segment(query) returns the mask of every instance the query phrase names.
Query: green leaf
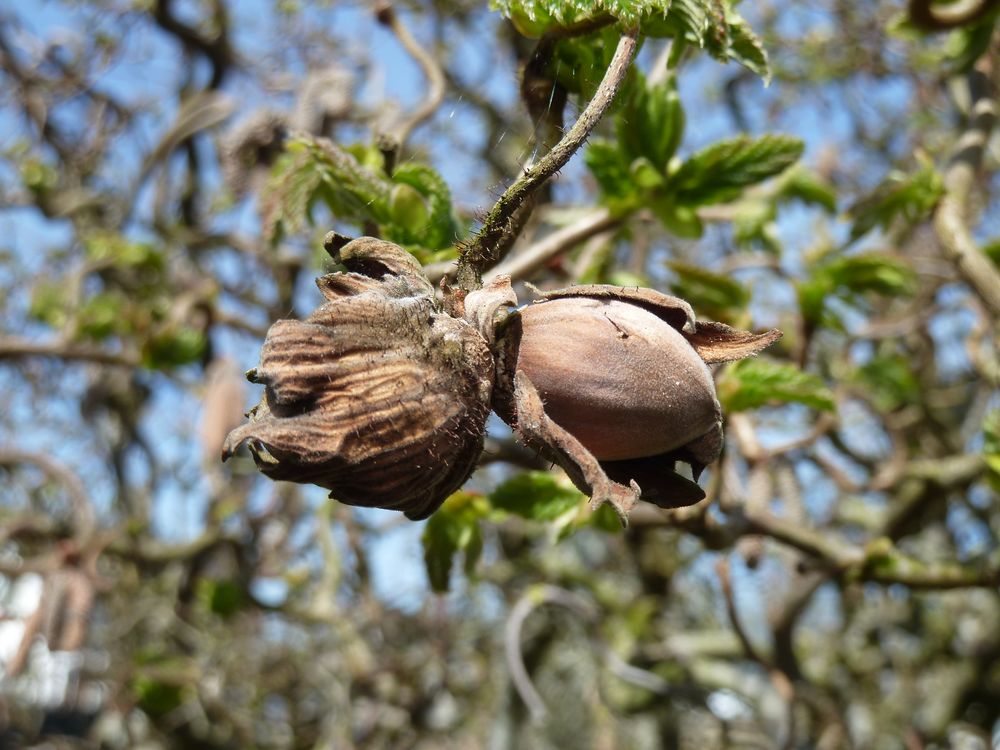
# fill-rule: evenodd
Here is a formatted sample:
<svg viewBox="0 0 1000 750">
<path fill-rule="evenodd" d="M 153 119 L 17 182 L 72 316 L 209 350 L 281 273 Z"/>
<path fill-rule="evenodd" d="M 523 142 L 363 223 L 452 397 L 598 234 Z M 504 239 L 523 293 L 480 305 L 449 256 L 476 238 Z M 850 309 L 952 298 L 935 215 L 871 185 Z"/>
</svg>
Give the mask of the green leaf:
<svg viewBox="0 0 1000 750">
<path fill-rule="evenodd" d="M 83 240 L 84 249 L 87 259 L 95 261 L 113 261 L 116 265 L 161 272 L 165 266 L 165 257 L 162 251 L 147 243 L 133 242 L 119 234 L 101 231 L 88 234 Z"/>
<path fill-rule="evenodd" d="M 207 346 L 207 339 L 201 331 L 189 328 L 182 328 L 178 330 L 164 331 L 153 335 L 145 342 L 142 352 L 142 364 L 151 369 L 169 369 L 197 361 L 203 357 Z"/>
<path fill-rule="evenodd" d="M 760 76 L 767 85 L 771 80 L 771 72 L 768 55 L 760 39 L 745 20 L 731 10 L 727 10 L 727 17 L 729 28 L 729 46 L 724 52 L 725 56 L 738 63 Z"/>
<path fill-rule="evenodd" d="M 621 148 L 628 160 L 643 158 L 647 160 L 660 172 L 665 172 L 668 163 L 682 140 L 685 124 L 685 115 L 677 89 L 675 76 L 671 75 L 664 81 L 654 86 L 636 85 L 616 118 L 616 134 Z"/>
<path fill-rule="evenodd" d="M 667 199 L 659 199 L 652 202 L 650 207 L 666 229 L 678 237 L 688 239 L 696 239 L 701 237 L 704 231 L 704 226 L 696 211 L 693 207 L 685 205 L 679 205 Z"/>
<path fill-rule="evenodd" d="M 467 573 L 471 573 L 481 553 L 483 544 L 479 523 L 488 511 L 488 505 L 480 495 L 459 491 L 450 496 L 441 507 L 428 521 L 422 537 L 425 563 L 429 581 L 434 591 L 441 593 L 448 591 L 454 559 L 459 552 L 465 552 L 465 568 Z"/>
<path fill-rule="evenodd" d="M 528 471 L 508 480 L 495 489 L 489 496 L 490 503 L 494 508 L 526 518 L 541 521 L 551 521 L 574 509 L 585 500 L 585 496 L 573 486 L 566 484 L 553 474 L 540 471 Z"/>
<path fill-rule="evenodd" d="M 681 204 L 700 205 L 722 202 L 734 198 L 744 189 L 778 174 L 796 162 L 804 149 L 802 141 L 794 137 L 770 133 L 757 139 L 743 136 L 717 143 L 693 154 L 670 179 L 669 186 L 676 201 Z"/>
<path fill-rule="evenodd" d="M 408 237 L 396 241 L 402 244 L 416 244 L 431 250 L 438 250 L 452 246 L 457 238 L 457 228 L 454 220 L 450 189 L 441 175 L 429 166 L 414 162 L 407 162 L 396 167 L 391 179 L 397 185 L 393 190 L 398 190 L 400 186 L 407 186 L 416 192 L 424 202 L 423 208 L 425 212 L 419 222 L 412 216 L 406 229 L 409 233 Z M 390 240 L 394 228 L 391 224 L 385 227 L 385 234 Z"/>
<path fill-rule="evenodd" d="M 819 377 L 803 372 L 791 364 L 767 358 L 755 358 L 741 361 L 728 366 L 719 379 L 718 386 L 718 395 L 724 410 L 732 412 L 746 411 L 771 403 L 801 403 L 819 410 L 832 411 L 835 407 L 833 394 Z"/>
<path fill-rule="evenodd" d="M 776 200 L 770 199 L 745 199 L 735 204 L 735 212 L 732 220 L 733 238 L 738 245 L 750 248 L 761 247 L 777 255 L 782 251 L 775 221 L 777 212 Z"/>
<path fill-rule="evenodd" d="M 177 709 L 183 702 L 185 689 L 180 685 L 161 681 L 149 676 L 140 675 L 132 681 L 132 689 L 135 695 L 139 706 L 148 714 L 155 717 L 163 716 Z"/>
<path fill-rule="evenodd" d="M 355 155 L 325 139 L 302 135 L 286 144 L 286 154 L 276 162 L 262 208 L 262 222 L 265 236 L 274 239 L 278 234 L 298 231 L 309 220 L 313 205 L 320 200 L 326 203 L 337 219 L 360 224 L 370 221 L 378 223 L 391 223 L 389 201 L 393 183 L 360 163 Z"/>
<path fill-rule="evenodd" d="M 605 203 L 613 209 L 626 207 L 637 199 L 636 185 L 633 183 L 629 164 L 614 142 L 606 139 L 594 139 L 588 145 L 584 154 L 585 163 L 597 182 Z"/>
<path fill-rule="evenodd" d="M 831 214 L 836 212 L 837 206 L 836 192 L 828 182 L 815 173 L 797 164 L 795 168 L 788 170 L 782 179 L 782 183 L 777 196 L 780 199 L 796 199 L 808 204 L 819 205 Z"/>
<path fill-rule="evenodd" d="M 874 294 L 891 297 L 913 295 L 917 282 L 916 274 L 904 258 L 886 253 L 870 252 L 848 256 L 840 255 L 827 258 L 812 267 L 809 277 L 798 284 L 798 291 L 800 308 L 806 321 L 817 324 L 825 313 L 827 298 L 834 297 L 853 305 L 861 304 L 863 295 Z"/>
<path fill-rule="evenodd" d="M 644 16 L 652 14 L 666 14 L 672 6 L 671 0 L 491 0 L 489 8 L 500 12 L 511 21 L 522 34 L 534 38 L 603 15 L 608 15 L 626 25 L 634 25 Z M 674 5 L 682 1 L 675 0 Z"/>
<path fill-rule="evenodd" d="M 199 579 L 196 586 L 196 598 L 205 610 L 222 617 L 228 617 L 236 613 L 242 606 L 244 602 L 243 590 L 236 581 L 226 580 Z"/>
<path fill-rule="evenodd" d="M 918 403 L 921 398 L 920 382 L 916 375 L 910 358 L 898 353 L 889 353 L 874 357 L 871 361 L 858 368 L 853 378 L 871 398 L 875 406 L 883 413 L 891 412 L 909 404 Z"/>
<path fill-rule="evenodd" d="M 988 481 L 995 492 L 1000 492 L 1000 408 L 990 412 L 986 417 L 983 424 L 984 441 L 983 452 L 986 460 Z"/>
<path fill-rule="evenodd" d="M 894 172 L 867 197 L 854 204 L 847 213 L 854 221 L 850 239 L 855 240 L 875 228 L 888 229 L 893 222 L 898 220 L 910 225 L 927 218 L 943 194 L 944 188 L 941 176 L 929 161 L 924 161 L 922 167 L 911 175 Z"/>
<path fill-rule="evenodd" d="M 903 257 L 879 252 L 869 252 L 848 256 L 840 256 L 823 267 L 823 273 L 830 277 L 835 289 L 843 290 L 852 294 L 873 293 L 888 296 L 905 296 L 913 293 L 916 285 L 916 274 Z"/>
<path fill-rule="evenodd" d="M 100 340 L 117 333 L 125 333 L 128 328 L 128 319 L 126 314 L 127 302 L 120 294 L 113 292 L 97 294 L 87 299 L 81 306 L 77 315 L 77 335 L 95 340 Z"/>
<path fill-rule="evenodd" d="M 702 267 L 671 260 L 667 265 L 676 274 L 676 279 L 671 285 L 672 291 L 678 296 L 690 302 L 699 313 L 713 319 L 732 320 L 734 315 L 745 309 L 750 300 L 750 292 L 743 285 L 727 276 L 711 272 Z"/>
</svg>

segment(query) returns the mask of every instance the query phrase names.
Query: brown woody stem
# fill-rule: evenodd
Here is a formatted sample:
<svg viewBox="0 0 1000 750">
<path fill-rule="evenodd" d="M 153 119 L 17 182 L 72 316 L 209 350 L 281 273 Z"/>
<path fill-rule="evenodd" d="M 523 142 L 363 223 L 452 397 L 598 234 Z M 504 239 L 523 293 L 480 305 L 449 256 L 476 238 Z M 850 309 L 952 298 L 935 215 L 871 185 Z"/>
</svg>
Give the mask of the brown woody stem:
<svg viewBox="0 0 1000 750">
<path fill-rule="evenodd" d="M 520 208 L 545 181 L 563 167 L 581 146 L 612 103 L 624 79 L 637 50 L 638 42 L 638 29 L 629 29 L 621 36 L 612 60 L 594 96 L 565 136 L 539 161 L 524 171 L 521 177 L 506 190 L 487 215 L 476 238 L 464 248 L 459 263 L 457 280 L 460 288 L 470 291 L 479 287 L 484 270 L 494 265 L 504 257 L 516 238 L 516 234 L 508 231 L 508 227 Z"/>
</svg>

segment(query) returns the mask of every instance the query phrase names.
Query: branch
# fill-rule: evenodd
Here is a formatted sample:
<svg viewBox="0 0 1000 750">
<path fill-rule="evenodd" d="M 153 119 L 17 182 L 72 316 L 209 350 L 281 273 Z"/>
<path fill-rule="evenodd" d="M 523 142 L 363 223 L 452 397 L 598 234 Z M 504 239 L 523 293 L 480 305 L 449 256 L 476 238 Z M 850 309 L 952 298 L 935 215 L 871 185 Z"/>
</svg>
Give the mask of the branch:
<svg viewBox="0 0 1000 750">
<path fill-rule="evenodd" d="M 0 360 L 37 356 L 58 358 L 64 360 L 87 361 L 98 364 L 129 367 L 139 366 L 139 359 L 135 354 L 126 352 L 115 352 L 99 347 L 82 344 L 54 342 L 45 343 L 14 337 L 0 338 Z"/>
<path fill-rule="evenodd" d="M 507 275 L 514 279 L 522 279 L 528 276 L 552 260 L 581 242 L 601 233 L 616 228 L 622 223 L 623 219 L 612 215 L 608 208 L 600 208 L 588 214 L 575 223 L 555 231 L 492 269 L 483 278 L 487 283 L 500 275 Z"/>
<path fill-rule="evenodd" d="M 204 36 L 196 29 L 186 24 L 174 15 L 173 0 L 156 0 L 152 13 L 155 22 L 165 31 L 177 37 L 184 47 L 200 52 L 207 58 L 212 66 L 212 77 L 209 85 L 210 89 L 218 89 L 233 63 L 233 54 L 228 42 L 227 32 L 228 28 L 228 21 L 224 1 L 218 0 L 214 1 L 213 24 L 217 29 L 216 35 L 211 38 Z"/>
<path fill-rule="evenodd" d="M 909 7 L 909 14 L 911 22 L 924 30 L 933 31 L 946 30 L 965 25 L 970 25 L 980 20 L 997 8 L 1000 4 L 997 0 L 960 0 L 950 3 L 937 3 L 932 0 L 910 0 Z"/>
<path fill-rule="evenodd" d="M 29 464 L 34 466 L 52 479 L 65 487 L 72 507 L 75 521 L 75 535 L 80 538 L 87 538 L 94 529 L 96 521 L 91 500 L 83 480 L 73 471 L 63 464 L 45 454 L 29 452 L 14 448 L 0 448 L 0 466 L 11 466 Z"/>
<path fill-rule="evenodd" d="M 934 225 L 946 258 L 953 263 L 970 286 L 976 291 L 992 314 L 1000 316 L 1000 273 L 978 247 L 966 222 L 965 207 L 969 201 L 991 132 L 997 120 L 997 106 L 990 94 L 990 82 L 985 73 L 974 68 L 967 77 L 972 102 L 968 126 L 960 138 L 944 174 L 945 193 L 935 211 Z"/>
<path fill-rule="evenodd" d="M 636 52 L 638 31 L 630 28 L 620 39 L 613 58 L 595 94 L 573 126 L 545 157 L 525 171 L 520 178 L 505 191 L 486 217 L 476 238 L 463 249 L 458 268 L 458 285 L 468 291 L 478 287 L 484 270 L 501 260 L 517 237 L 509 232 L 511 221 L 536 190 L 563 166 L 582 145 L 608 108 L 618 92 Z"/>
<path fill-rule="evenodd" d="M 393 33 L 404 48 L 419 65 L 427 80 L 428 88 L 421 104 L 414 110 L 386 136 L 391 140 L 389 146 L 394 153 L 401 150 L 413 129 L 432 116 L 444 99 L 446 88 L 445 74 L 438 62 L 412 35 L 399 18 L 391 4 L 386 0 L 377 0 L 375 8 L 376 19 Z"/>
</svg>

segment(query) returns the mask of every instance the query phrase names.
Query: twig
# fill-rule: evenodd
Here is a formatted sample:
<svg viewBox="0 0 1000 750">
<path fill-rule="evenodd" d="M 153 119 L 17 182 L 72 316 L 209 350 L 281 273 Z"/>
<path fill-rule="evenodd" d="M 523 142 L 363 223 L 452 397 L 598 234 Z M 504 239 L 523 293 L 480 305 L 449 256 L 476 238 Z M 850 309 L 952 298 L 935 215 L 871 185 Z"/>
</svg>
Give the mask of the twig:
<svg viewBox="0 0 1000 750">
<path fill-rule="evenodd" d="M 91 500 L 83 480 L 73 471 L 63 464 L 44 454 L 25 451 L 14 448 L 0 448 L 0 466 L 11 466 L 27 464 L 34 466 L 65 487 L 72 506 L 76 527 L 74 531 L 77 537 L 82 539 L 88 537 L 94 529 L 96 520 Z"/>
<path fill-rule="evenodd" d="M 997 106 L 991 95 L 989 77 L 982 71 L 974 68 L 967 77 L 972 102 L 968 127 L 959 139 L 943 177 L 945 192 L 934 214 L 934 225 L 945 256 L 957 267 L 960 273 L 981 298 L 993 315 L 1000 315 L 1000 273 L 978 247 L 966 222 L 965 208 L 968 203 L 991 133 L 997 120 Z"/>
<path fill-rule="evenodd" d="M 553 585 L 543 584 L 530 588 L 515 604 L 506 623 L 504 636 L 506 657 L 513 685 L 528 708 L 534 722 L 541 722 L 547 717 L 548 711 L 542 698 L 533 684 L 525 666 L 521 646 L 521 631 L 528 616 L 538 607 L 545 604 L 555 604 L 568 608 L 592 625 L 598 621 L 599 613 L 594 603 L 580 595 Z M 602 654 L 606 667 L 616 676 L 624 681 L 660 695 L 671 695 L 677 690 L 658 675 L 625 662 L 601 640 L 594 639 L 595 648 Z"/>
<path fill-rule="evenodd" d="M 745 653 L 751 660 L 767 667 L 771 666 L 757 650 L 756 646 L 751 641 L 739 618 L 731 582 L 729 561 L 727 557 L 720 556 L 715 567 L 730 623 Z"/>
<path fill-rule="evenodd" d="M 909 7 L 910 20 L 918 27 L 931 31 L 948 30 L 959 26 L 970 25 L 983 18 L 1000 5 L 996 0 L 961 0 L 951 3 L 935 2 L 935 0 L 910 0 Z"/>
<path fill-rule="evenodd" d="M 378 0 L 375 4 L 375 12 L 378 22 L 390 29 L 405 49 L 417 63 L 427 79 L 428 89 L 420 105 L 415 109 L 389 133 L 385 134 L 389 139 L 392 151 L 397 153 L 401 150 L 413 129 L 432 116 L 444 99 L 446 88 L 446 80 L 444 72 L 438 62 L 413 36 L 399 18 L 392 5 L 386 0 Z"/>
<path fill-rule="evenodd" d="M 457 282 L 465 291 L 477 288 L 484 270 L 500 261 L 509 249 L 515 237 L 510 236 L 508 228 L 522 206 L 543 183 L 565 165 L 571 157 L 581 146 L 611 104 L 636 53 L 638 33 L 637 29 L 628 29 L 619 41 L 614 56 L 594 96 L 571 128 L 546 156 L 525 171 L 520 178 L 505 191 L 487 215 L 476 238 L 464 248 L 459 263 Z"/>
<path fill-rule="evenodd" d="M 622 219 L 613 215 L 607 208 L 600 208 L 588 214 L 575 223 L 553 232 L 528 248 L 495 267 L 484 275 L 484 282 L 488 282 L 500 275 L 506 274 L 513 279 L 523 279 L 575 245 L 600 233 L 614 228 L 621 224 Z"/>
<path fill-rule="evenodd" d="M 139 359 L 135 354 L 127 352 L 114 352 L 98 347 L 82 344 L 55 342 L 43 343 L 16 337 L 0 338 L 0 360 L 38 356 L 80 361 L 90 361 L 98 364 L 134 367 L 139 366 Z"/>
</svg>

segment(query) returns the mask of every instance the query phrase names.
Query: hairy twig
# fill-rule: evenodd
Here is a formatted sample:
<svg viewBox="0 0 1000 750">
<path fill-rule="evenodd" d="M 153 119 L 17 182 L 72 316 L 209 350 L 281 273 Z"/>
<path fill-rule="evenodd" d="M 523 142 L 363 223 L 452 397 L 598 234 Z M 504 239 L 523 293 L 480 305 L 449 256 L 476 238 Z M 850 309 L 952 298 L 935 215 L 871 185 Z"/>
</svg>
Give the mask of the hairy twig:
<svg viewBox="0 0 1000 750">
<path fill-rule="evenodd" d="M 484 282 L 488 282 L 500 275 L 507 275 L 514 279 L 523 279 L 563 253 L 585 240 L 616 227 L 621 223 L 622 219 L 615 216 L 606 208 L 600 208 L 589 213 L 573 224 L 555 231 L 484 274 Z"/>
<path fill-rule="evenodd" d="M 484 270 L 500 261 L 509 249 L 517 235 L 512 236 L 509 227 L 521 208 L 537 189 L 568 162 L 571 157 L 582 145 L 610 105 L 625 77 L 637 49 L 638 31 L 630 28 L 620 39 L 612 60 L 594 96 L 565 136 L 538 162 L 525 170 L 521 177 L 505 191 L 487 215 L 476 238 L 464 248 L 459 262 L 458 285 L 465 290 L 471 290 L 478 287 Z"/>
<path fill-rule="evenodd" d="M 386 0 L 378 0 L 375 4 L 375 12 L 377 20 L 394 34 L 400 43 L 420 67 L 427 80 L 428 87 L 420 105 L 401 121 L 391 132 L 384 134 L 389 140 L 391 149 L 397 153 L 402 149 L 412 131 L 420 124 L 431 117 L 444 100 L 446 88 L 446 80 L 444 72 L 438 62 L 416 39 L 402 22 L 392 5 Z"/>
<path fill-rule="evenodd" d="M 955 147 L 954 152 L 944 174 L 945 194 L 935 211 L 934 225 L 945 255 L 957 268 L 966 281 L 976 292 L 993 315 L 1000 315 L 1000 273 L 978 247 L 967 224 L 966 208 L 992 131 L 997 121 L 997 105 L 992 96 L 989 78 L 983 71 L 974 68 L 967 77 L 972 102 L 968 125 Z"/>
</svg>

